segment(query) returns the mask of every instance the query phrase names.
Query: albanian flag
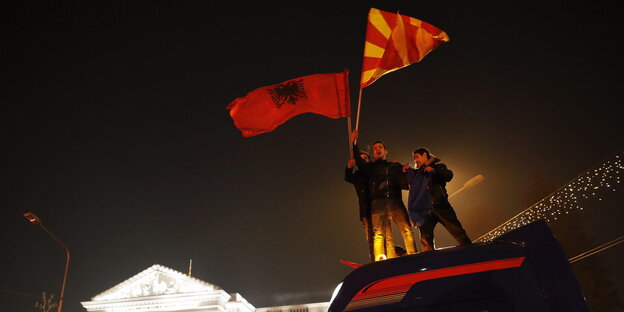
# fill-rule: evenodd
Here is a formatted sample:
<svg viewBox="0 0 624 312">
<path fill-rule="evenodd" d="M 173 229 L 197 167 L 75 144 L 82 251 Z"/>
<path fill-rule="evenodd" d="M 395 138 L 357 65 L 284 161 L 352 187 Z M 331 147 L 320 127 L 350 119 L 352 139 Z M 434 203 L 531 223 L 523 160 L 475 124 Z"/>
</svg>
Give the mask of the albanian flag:
<svg viewBox="0 0 624 312">
<path fill-rule="evenodd" d="M 275 85 L 259 88 L 240 98 L 236 99 L 226 107 L 229 111 L 235 125 L 242 133 L 245 138 L 272 131 L 292 117 L 305 113 L 315 113 L 331 118 L 345 117 L 350 116 L 350 103 L 348 85 L 348 71 L 346 70 L 342 73 L 316 74 L 293 79 Z"/>
<path fill-rule="evenodd" d="M 444 42 L 449 41 L 449 37 L 445 32 L 426 22 L 410 17 L 371 8 L 369 11 L 360 88 L 363 88 L 371 84 L 383 75 L 390 72 L 420 61 L 430 52 Z"/>
</svg>

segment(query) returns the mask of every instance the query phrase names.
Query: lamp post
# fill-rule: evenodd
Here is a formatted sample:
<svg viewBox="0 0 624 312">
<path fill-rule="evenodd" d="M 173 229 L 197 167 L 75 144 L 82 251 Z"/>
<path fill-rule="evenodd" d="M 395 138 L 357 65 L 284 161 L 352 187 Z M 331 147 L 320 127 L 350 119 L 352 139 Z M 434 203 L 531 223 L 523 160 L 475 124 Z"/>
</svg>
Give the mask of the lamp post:
<svg viewBox="0 0 624 312">
<path fill-rule="evenodd" d="M 24 213 L 24 217 L 31 223 L 40 227 L 47 233 L 65 249 L 66 253 L 66 262 L 63 280 L 60 294 L 59 298 L 59 302 L 57 312 L 61 312 L 64 295 L 64 290 L 65 288 L 68 269 L 70 258 L 70 254 L 69 250 L 65 244 L 53 233 L 45 227 L 42 223 L 41 219 L 31 212 L 26 212 L 28 213 Z"/>
<path fill-rule="evenodd" d="M 463 190 L 468 189 L 474 186 L 484 180 L 484 177 L 480 174 L 476 176 L 467 181 L 463 186 L 463 187 L 458 190 L 452 194 L 447 197 L 450 198 L 457 194 Z"/>
</svg>

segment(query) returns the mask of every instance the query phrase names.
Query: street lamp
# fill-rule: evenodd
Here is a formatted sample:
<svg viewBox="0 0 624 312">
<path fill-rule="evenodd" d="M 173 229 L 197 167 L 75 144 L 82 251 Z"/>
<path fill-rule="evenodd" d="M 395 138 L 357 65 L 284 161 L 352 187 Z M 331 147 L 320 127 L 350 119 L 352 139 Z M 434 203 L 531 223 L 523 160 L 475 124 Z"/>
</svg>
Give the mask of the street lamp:
<svg viewBox="0 0 624 312">
<path fill-rule="evenodd" d="M 463 187 L 458 190 L 452 194 L 448 196 L 448 198 L 452 197 L 463 190 L 471 188 L 477 184 L 484 180 L 484 177 L 480 174 L 476 176 L 467 181 L 463 186 Z"/>
<path fill-rule="evenodd" d="M 66 262 L 63 280 L 60 294 L 59 298 L 59 302 L 57 312 L 61 312 L 64 295 L 64 291 L 66 283 L 68 268 L 70 258 L 70 254 L 69 250 L 65 244 L 54 234 L 45 227 L 42 223 L 41 219 L 34 214 L 35 213 L 27 212 L 23 214 L 26 219 L 33 224 L 39 226 L 64 248 L 66 252 Z"/>
</svg>

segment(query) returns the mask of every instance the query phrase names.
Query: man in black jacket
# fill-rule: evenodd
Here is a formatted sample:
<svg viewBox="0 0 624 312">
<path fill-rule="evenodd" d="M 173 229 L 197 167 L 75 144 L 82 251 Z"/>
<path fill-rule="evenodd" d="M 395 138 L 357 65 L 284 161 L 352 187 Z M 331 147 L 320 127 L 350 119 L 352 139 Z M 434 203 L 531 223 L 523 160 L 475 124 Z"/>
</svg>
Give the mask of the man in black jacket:
<svg viewBox="0 0 624 312">
<path fill-rule="evenodd" d="M 438 222 L 443 224 L 460 246 L 473 243 L 467 235 L 448 200 L 448 196 L 446 188 L 446 183 L 451 181 L 453 173 L 445 164 L 441 163 L 439 159 L 433 156 L 428 149 L 421 147 L 414 151 L 413 156 L 417 166 L 417 170 L 405 167 L 403 168 L 408 171 L 407 178 L 410 185 L 410 196 L 409 209 L 412 216 L 412 221 L 418 226 L 422 251 L 430 251 L 435 249 L 434 240 L 434 228 Z"/>
<path fill-rule="evenodd" d="M 370 222 L 370 202 L 371 204 L 370 193 L 368 187 L 368 179 L 359 168 L 355 166 L 356 160 L 350 158 L 345 169 L 345 181 L 353 184 L 358 197 L 359 207 L 359 218 L 362 223 L 365 233 L 369 248 L 369 255 L 371 262 L 375 261 L 374 258 L 372 239 L 372 226 Z M 363 151 L 359 151 L 358 147 L 354 143 L 353 148 L 355 157 L 359 159 L 358 163 L 362 164 L 362 160 L 366 164 L 370 163 L 370 158 L 369 154 Z"/>
<path fill-rule="evenodd" d="M 370 156 L 366 151 L 361 151 L 355 141 L 357 137 L 357 130 L 355 130 L 352 139 L 353 155 L 356 155 L 355 159 L 350 159 L 345 170 L 345 181 L 353 184 L 358 197 L 359 207 L 359 218 L 362 224 L 368 245 L 369 257 L 371 262 L 375 261 L 373 245 L 373 236 L 372 225 L 370 221 L 371 217 L 371 212 L 370 210 L 371 202 L 368 178 L 360 168 L 363 168 L 370 163 Z M 388 248 L 393 245 L 392 227 L 385 228 L 385 241 L 384 245 Z M 394 250 L 390 250 L 386 255 L 390 258 L 395 257 Z"/>
<path fill-rule="evenodd" d="M 373 144 L 373 153 L 374 161 L 367 164 L 363 163 L 358 165 L 368 180 L 371 203 L 371 220 L 373 235 L 373 242 L 375 261 L 383 260 L 389 257 L 394 257 L 394 246 L 387 238 L 387 230 L 391 228 L 390 221 L 391 219 L 398 228 L 403 237 L 405 248 L 408 254 L 412 254 L 416 253 L 416 249 L 413 230 L 408 214 L 402 199 L 402 189 L 408 189 L 401 163 L 387 161 L 387 156 L 388 150 L 383 142 L 378 141 Z M 357 132 L 353 133 L 357 140 Z"/>
</svg>

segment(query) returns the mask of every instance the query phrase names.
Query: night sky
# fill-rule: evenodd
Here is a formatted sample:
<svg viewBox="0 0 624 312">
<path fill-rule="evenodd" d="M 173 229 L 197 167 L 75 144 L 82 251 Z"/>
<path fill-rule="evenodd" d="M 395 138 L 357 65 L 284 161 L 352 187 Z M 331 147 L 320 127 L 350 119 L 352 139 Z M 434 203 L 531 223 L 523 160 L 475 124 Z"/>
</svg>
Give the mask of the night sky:
<svg viewBox="0 0 624 312">
<path fill-rule="evenodd" d="M 370 7 L 419 18 L 444 30 L 451 37 L 422 61 L 384 76 L 363 91 L 359 141 L 364 149 L 377 139 L 385 140 L 391 161 L 410 162 L 413 149 L 425 145 L 456 173 L 448 188 L 450 194 L 478 173 L 486 180 L 451 200 L 470 237 L 476 238 L 528 206 L 522 198 L 536 174 L 560 186 L 624 147 L 621 105 L 623 101 L 622 20 L 614 1 L 580 1 L 360 1 L 356 4 L 294 1 L 250 5 L 231 1 L 217 7 L 210 1 L 141 2 L 127 1 L 13 1 L 0 5 L 2 155 L 0 210 L 0 305 L 3 311 L 33 311 L 34 299 L 27 294 L 59 293 L 65 261 L 64 251 L 45 232 L 25 220 L 21 214 L 31 210 L 71 249 L 71 259 L 63 311 L 84 311 L 81 303 L 157 263 L 185 273 L 192 258 L 193 276 L 242 295 L 256 307 L 329 300 L 332 290 L 351 269 L 337 260 L 367 263 L 367 248 L 358 217 L 357 199 L 353 187 L 342 179 L 349 154 L 347 121 L 313 114 L 298 115 L 270 133 L 244 139 L 224 107 L 232 101 L 257 88 L 312 74 L 349 71 L 352 110 L 355 115 L 367 16 Z M 622 213 L 619 208 L 616 215 L 603 215 L 599 228 L 621 228 Z M 437 226 L 437 246 L 448 246 L 454 242 L 441 226 Z M 620 270 L 613 279 L 624 279 Z M 616 237 L 597 239 L 597 244 Z"/>
</svg>

